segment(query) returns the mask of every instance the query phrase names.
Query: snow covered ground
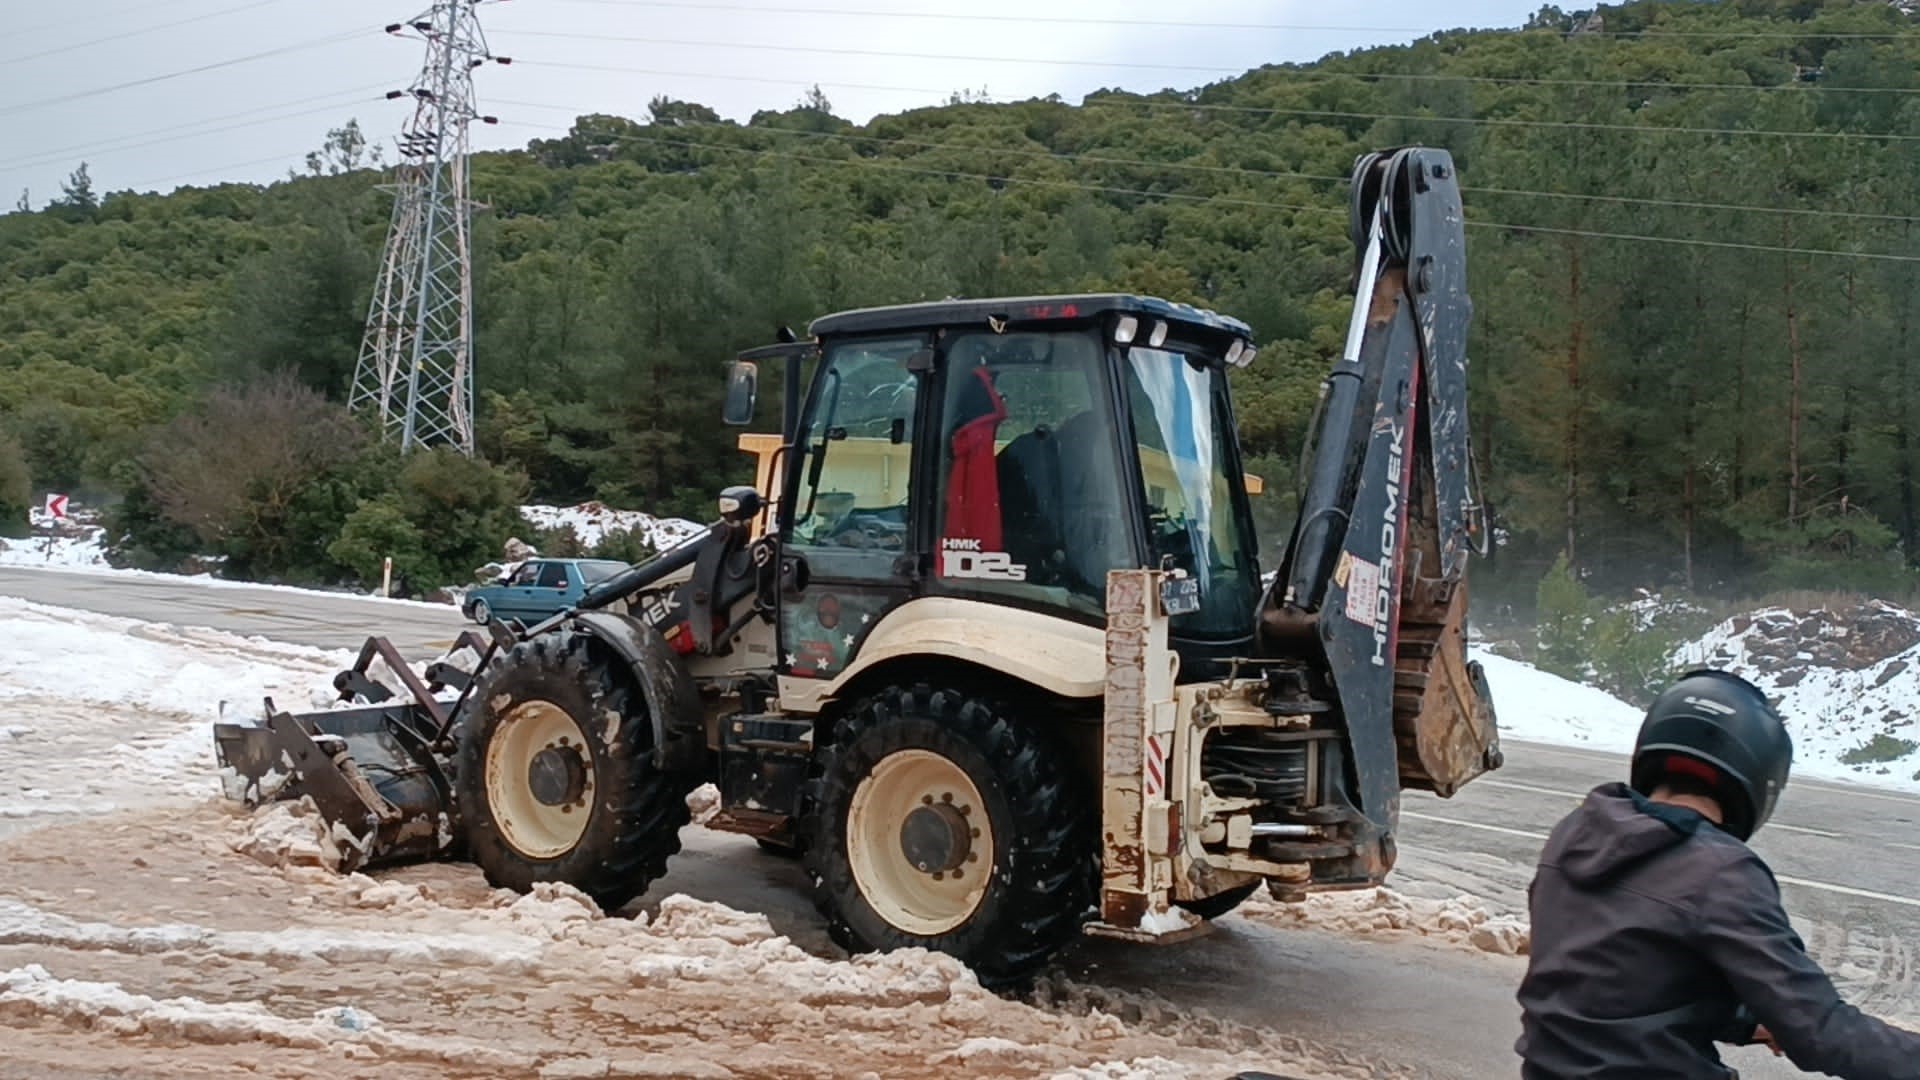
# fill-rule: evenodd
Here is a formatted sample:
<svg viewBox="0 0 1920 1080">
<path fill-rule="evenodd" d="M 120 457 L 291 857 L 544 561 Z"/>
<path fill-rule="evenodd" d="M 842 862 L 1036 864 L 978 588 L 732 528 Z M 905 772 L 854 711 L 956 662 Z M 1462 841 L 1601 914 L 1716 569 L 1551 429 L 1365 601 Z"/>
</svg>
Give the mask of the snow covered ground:
<svg viewBox="0 0 1920 1080">
<path fill-rule="evenodd" d="M 1868 601 L 1834 610 L 1773 608 L 1731 618 L 1675 652 L 1675 665 L 1719 667 L 1751 679 L 1775 701 L 1795 739 L 1795 775 L 1920 792 L 1920 617 L 1890 604 Z M 1476 648 L 1470 654 L 1484 665 L 1504 736 L 1629 754 L 1644 711 L 1595 689 Z"/>
<path fill-rule="evenodd" d="M 1869 600 L 1796 608 L 1774 607 L 1730 618 L 1679 651 L 1679 661 L 1728 669 L 1753 681 L 1773 698 L 1795 735 L 1796 769 L 1800 774 L 1859 781 L 1920 792 L 1920 615 L 1881 601 Z"/>
<path fill-rule="evenodd" d="M 209 723 L 227 709 L 250 715 L 268 693 L 288 706 L 323 702 L 347 654 L 85 614 L 0 597 L 0 703 L 0 1027 L 6 1030 L 0 1077 L 272 1075 L 278 1077 L 922 1077 L 1216 1078 L 1257 1067 L 1303 1078 L 1415 1075 L 1269 1031 L 1159 1005 L 1127 1017 L 1068 992 L 1057 1002 L 1026 1002 L 988 993 L 952 958 L 918 951 L 848 958 L 783 921 L 671 891 L 639 910 L 608 918 L 568 887 L 543 888 L 530 897 L 488 888 L 476 869 L 458 863 L 411 867 L 372 878 L 324 870 L 313 846 L 294 843 L 300 820 L 286 803 L 258 816 L 218 799 Z M 784 868 L 740 838 L 712 835 L 741 858 Z"/>
<path fill-rule="evenodd" d="M 95 523 L 94 515 L 84 510 L 76 510 L 69 521 L 57 521 L 37 506 L 29 511 L 29 522 L 35 534 L 29 537 L 0 539 L 0 565 L 67 567 L 71 568 L 106 567 L 104 529 Z"/>
</svg>

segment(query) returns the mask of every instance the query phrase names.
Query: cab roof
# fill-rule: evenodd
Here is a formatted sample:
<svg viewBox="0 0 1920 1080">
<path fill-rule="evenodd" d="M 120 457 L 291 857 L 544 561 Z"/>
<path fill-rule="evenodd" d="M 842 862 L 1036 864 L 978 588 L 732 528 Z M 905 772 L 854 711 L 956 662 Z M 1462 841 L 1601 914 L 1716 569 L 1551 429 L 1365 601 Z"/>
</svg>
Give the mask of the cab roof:
<svg viewBox="0 0 1920 1080">
<path fill-rule="evenodd" d="M 1086 320 L 1108 314 L 1127 314 L 1167 320 L 1220 334 L 1251 338 L 1251 328 L 1240 320 L 1194 306 L 1130 294 L 1092 294 L 972 299 L 959 299 L 853 310 L 817 318 L 809 327 L 810 336 L 825 337 L 895 331 L 922 330 L 950 326 L 988 325 L 991 319 L 1024 326 L 1042 322 Z"/>
</svg>

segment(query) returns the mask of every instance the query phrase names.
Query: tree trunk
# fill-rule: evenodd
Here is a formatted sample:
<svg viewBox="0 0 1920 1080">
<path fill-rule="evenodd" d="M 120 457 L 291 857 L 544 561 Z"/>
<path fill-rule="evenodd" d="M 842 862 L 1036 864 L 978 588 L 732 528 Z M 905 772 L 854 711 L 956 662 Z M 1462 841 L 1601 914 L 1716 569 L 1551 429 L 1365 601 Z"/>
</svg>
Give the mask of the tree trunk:
<svg viewBox="0 0 1920 1080">
<path fill-rule="evenodd" d="M 1734 352 L 1735 364 L 1735 383 L 1734 416 L 1738 419 L 1734 426 L 1734 434 L 1731 485 L 1732 503 L 1737 504 L 1743 499 L 1746 464 L 1746 417 L 1747 333 L 1751 301 L 1743 301 L 1740 312 Z"/>
<path fill-rule="evenodd" d="M 1785 274 L 1783 280 L 1783 292 L 1790 360 L 1790 388 L 1787 441 L 1789 478 L 1787 517 L 1789 523 L 1796 523 L 1800 520 L 1803 477 L 1801 467 L 1802 374 L 1802 353 L 1794 295 L 1794 278 L 1791 254 L 1785 257 Z M 1791 223 L 1783 225 L 1783 247 L 1792 247 Z"/>
<path fill-rule="evenodd" d="M 1834 443 L 1835 476 L 1832 490 L 1838 492 L 1845 500 L 1851 496 L 1850 453 L 1853 436 L 1853 393 L 1855 383 L 1851 375 L 1843 376 L 1841 411 Z M 1844 362 L 1849 371 L 1856 370 L 1864 360 L 1864 352 L 1860 340 L 1860 318 L 1856 303 L 1857 275 L 1850 268 L 1846 274 L 1847 319 L 1852 330 L 1849 336 L 1851 353 Z"/>
<path fill-rule="evenodd" d="M 1577 541 L 1580 485 L 1580 451 L 1582 408 L 1581 374 L 1585 331 L 1582 304 L 1582 267 L 1578 242 L 1569 243 L 1569 297 L 1570 331 L 1567 370 L 1569 409 L 1563 452 L 1565 475 L 1565 549 L 1570 567 L 1578 567 Z"/>
<path fill-rule="evenodd" d="M 1910 565 L 1920 566 L 1920 506 L 1916 505 L 1915 457 L 1920 450 L 1914 443 L 1912 432 L 1910 336 L 1914 299 L 1911 295 L 1901 304 L 1895 351 L 1896 372 L 1893 382 L 1896 414 L 1894 429 L 1900 509 L 1900 531 L 1904 553 Z"/>
</svg>

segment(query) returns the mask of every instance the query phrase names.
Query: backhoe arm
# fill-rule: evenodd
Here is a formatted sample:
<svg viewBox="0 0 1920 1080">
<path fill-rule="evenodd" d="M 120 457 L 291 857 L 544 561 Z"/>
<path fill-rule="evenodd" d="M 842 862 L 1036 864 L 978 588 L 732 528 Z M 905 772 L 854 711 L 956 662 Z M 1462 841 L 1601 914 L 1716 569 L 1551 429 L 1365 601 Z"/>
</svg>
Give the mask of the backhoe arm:
<svg viewBox="0 0 1920 1080">
<path fill-rule="evenodd" d="M 1352 232 L 1358 251 L 1354 310 L 1345 349 L 1323 389 L 1309 478 L 1287 557 L 1262 609 L 1261 629 L 1268 654 L 1321 658 L 1345 727 L 1358 809 L 1382 832 L 1392 832 L 1401 787 L 1423 787 L 1445 794 L 1497 762 L 1492 712 L 1476 665 L 1465 662 L 1466 558 L 1485 534 L 1472 483 L 1467 400 L 1466 334 L 1472 307 L 1467 291 L 1463 212 L 1453 162 L 1445 151 L 1410 148 L 1364 156 L 1354 171 Z"/>
</svg>

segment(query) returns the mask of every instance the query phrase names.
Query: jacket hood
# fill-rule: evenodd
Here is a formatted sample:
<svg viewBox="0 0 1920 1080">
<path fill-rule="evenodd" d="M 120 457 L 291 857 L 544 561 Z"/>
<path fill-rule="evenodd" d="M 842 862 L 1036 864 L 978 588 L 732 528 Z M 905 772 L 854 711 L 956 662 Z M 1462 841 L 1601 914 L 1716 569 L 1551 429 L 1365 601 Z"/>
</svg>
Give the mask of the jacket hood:
<svg viewBox="0 0 1920 1080">
<path fill-rule="evenodd" d="M 1616 783 L 1595 788 L 1580 807 L 1556 831 L 1547 854 L 1575 884 L 1588 887 L 1604 883 L 1647 858 L 1684 842 L 1709 821 L 1695 811 L 1650 801 L 1624 784 Z"/>
</svg>

